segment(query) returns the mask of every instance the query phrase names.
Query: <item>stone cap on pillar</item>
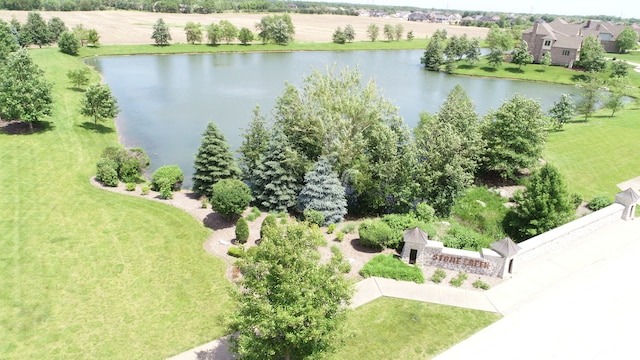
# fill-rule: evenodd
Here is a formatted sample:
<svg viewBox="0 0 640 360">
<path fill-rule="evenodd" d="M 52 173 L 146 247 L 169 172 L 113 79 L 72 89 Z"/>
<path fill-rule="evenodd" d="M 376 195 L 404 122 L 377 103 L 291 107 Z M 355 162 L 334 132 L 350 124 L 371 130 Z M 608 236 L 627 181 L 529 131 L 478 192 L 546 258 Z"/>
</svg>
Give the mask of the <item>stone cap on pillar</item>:
<svg viewBox="0 0 640 360">
<path fill-rule="evenodd" d="M 492 249 L 498 253 L 504 258 L 508 258 L 516 255 L 521 248 L 509 237 L 506 237 L 501 240 L 495 242 L 490 245 Z"/>
<path fill-rule="evenodd" d="M 414 244 L 426 246 L 428 240 L 428 236 L 423 230 L 417 227 L 404 231 L 404 242 Z"/>
<path fill-rule="evenodd" d="M 636 204 L 640 199 L 640 194 L 639 194 L 634 190 L 631 187 L 621 192 L 616 194 L 615 197 L 616 202 L 625 206 L 628 206 Z"/>
</svg>

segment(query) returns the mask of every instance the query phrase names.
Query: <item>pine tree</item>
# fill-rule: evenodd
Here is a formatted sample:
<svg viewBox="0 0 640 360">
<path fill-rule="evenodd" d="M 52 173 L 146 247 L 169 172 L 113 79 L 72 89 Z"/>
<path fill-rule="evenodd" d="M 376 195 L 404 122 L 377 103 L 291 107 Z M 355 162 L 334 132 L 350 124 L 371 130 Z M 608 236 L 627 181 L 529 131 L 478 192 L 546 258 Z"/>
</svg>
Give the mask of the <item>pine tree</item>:
<svg viewBox="0 0 640 360">
<path fill-rule="evenodd" d="M 156 45 L 161 46 L 165 46 L 169 45 L 169 41 L 173 39 L 172 38 L 168 27 L 162 18 L 159 18 L 153 27 L 153 32 L 151 38 L 154 39 Z"/>
<path fill-rule="evenodd" d="M 292 149 L 285 135 L 280 131 L 276 129 L 272 135 L 267 151 L 263 155 L 258 163 L 257 167 L 253 173 L 253 189 L 254 198 L 261 207 L 269 211 L 286 211 L 290 208 L 296 205 L 298 193 L 300 189 L 300 185 L 296 173 L 296 160 L 297 154 Z"/>
<path fill-rule="evenodd" d="M 424 54 L 420 61 L 424 65 L 427 70 L 434 71 L 439 71 L 441 66 L 444 64 L 444 59 L 442 41 L 439 36 L 433 36 L 429 42 L 427 46 Z"/>
<path fill-rule="evenodd" d="M 240 155 L 239 161 L 243 179 L 253 183 L 255 177 L 254 174 L 258 166 L 261 157 L 267 150 L 269 143 L 269 133 L 264 116 L 260 115 L 260 108 L 257 106 L 254 110 L 254 117 L 248 128 L 244 130 L 242 135 L 243 141 L 238 151 Z"/>
<path fill-rule="evenodd" d="M 211 198 L 212 192 L 212 185 L 223 179 L 233 179 L 238 178 L 240 172 L 223 134 L 220 131 L 215 123 L 210 122 L 202 135 L 201 144 L 196 155 L 194 165 L 195 171 L 192 178 L 193 182 L 193 190 L 197 195 Z"/>
<path fill-rule="evenodd" d="M 302 211 L 310 209 L 322 212 L 325 217 L 325 224 L 339 223 L 347 212 L 347 204 L 345 196 L 345 188 L 341 185 L 337 176 L 332 170 L 330 163 L 326 157 L 321 157 L 317 163 L 314 169 L 305 175 L 305 184 L 298 198 L 298 208 Z"/>
</svg>

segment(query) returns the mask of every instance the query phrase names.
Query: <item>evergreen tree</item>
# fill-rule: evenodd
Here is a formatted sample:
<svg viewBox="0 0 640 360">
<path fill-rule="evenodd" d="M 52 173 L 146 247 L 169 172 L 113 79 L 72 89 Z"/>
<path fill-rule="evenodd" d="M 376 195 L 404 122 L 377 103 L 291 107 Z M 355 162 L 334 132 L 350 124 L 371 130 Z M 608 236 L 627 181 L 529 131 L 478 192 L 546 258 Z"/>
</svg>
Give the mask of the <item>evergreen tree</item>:
<svg viewBox="0 0 640 360">
<path fill-rule="evenodd" d="M 29 12 L 27 18 L 26 22 L 20 31 L 20 33 L 24 33 L 28 37 L 29 41 L 27 44 L 28 45 L 32 44 L 37 45 L 41 48 L 43 45 L 47 45 L 51 44 L 52 40 L 52 35 L 49 28 L 47 24 L 38 12 Z"/>
<path fill-rule="evenodd" d="M 464 55 L 467 62 L 472 65 L 478 62 L 480 58 L 481 54 L 480 50 L 479 41 L 477 38 L 473 38 L 473 39 L 469 41 L 469 45 L 468 46 L 467 51 Z"/>
<path fill-rule="evenodd" d="M 240 155 L 239 161 L 243 179 L 252 183 L 254 182 L 255 176 L 254 174 L 257 169 L 261 156 L 267 151 L 269 144 L 269 131 L 267 127 L 265 119 L 260 113 L 260 108 L 256 105 L 253 118 L 248 128 L 244 130 L 242 135 L 243 141 L 238 151 Z"/>
<path fill-rule="evenodd" d="M 259 206 L 269 211 L 274 211 L 279 212 L 286 211 L 296 205 L 300 184 L 296 175 L 295 152 L 291 147 L 285 135 L 279 129 L 274 129 L 268 148 L 259 161 L 257 167 L 254 172 L 253 185 L 253 191 L 254 197 Z"/>
<path fill-rule="evenodd" d="M 58 46 L 63 53 L 70 55 L 77 55 L 81 44 L 80 42 L 72 32 L 65 32 L 60 35 L 58 42 Z"/>
<path fill-rule="evenodd" d="M 325 224 L 340 223 L 347 212 L 347 205 L 345 195 L 345 189 L 341 184 L 336 174 L 332 171 L 330 163 L 326 157 L 321 157 L 313 170 L 305 175 L 305 183 L 298 197 L 298 209 L 302 211 L 310 209 L 322 212 L 324 214 Z"/>
<path fill-rule="evenodd" d="M 442 45 L 442 41 L 440 37 L 434 35 L 430 40 L 427 46 L 423 56 L 421 59 L 421 64 L 423 64 L 427 70 L 434 71 L 440 71 L 440 67 L 444 64 L 444 57 Z"/>
<path fill-rule="evenodd" d="M 49 20 L 47 24 L 49 32 L 51 36 L 51 42 L 57 42 L 61 34 L 69 30 L 67 28 L 66 26 L 62 20 L 58 17 L 54 17 Z"/>
<path fill-rule="evenodd" d="M 172 38 L 168 26 L 161 17 L 156 22 L 153 27 L 153 32 L 151 38 L 154 39 L 156 45 L 161 46 L 165 46 L 169 45 L 169 41 L 173 39 Z"/>
<path fill-rule="evenodd" d="M 192 177 L 194 193 L 200 196 L 205 196 L 211 199 L 213 185 L 223 179 L 234 179 L 238 177 L 240 173 L 225 138 L 215 123 L 209 122 L 206 129 L 202 135 L 201 144 L 196 155 L 194 165 L 195 170 Z"/>
<path fill-rule="evenodd" d="M 531 176 L 523 192 L 518 192 L 513 196 L 517 206 L 511 210 L 505 218 L 505 229 L 510 236 L 517 241 L 526 239 L 545 232 L 568 222 L 574 213 L 575 208 L 570 199 L 570 195 L 559 171 L 547 163 Z"/>
</svg>

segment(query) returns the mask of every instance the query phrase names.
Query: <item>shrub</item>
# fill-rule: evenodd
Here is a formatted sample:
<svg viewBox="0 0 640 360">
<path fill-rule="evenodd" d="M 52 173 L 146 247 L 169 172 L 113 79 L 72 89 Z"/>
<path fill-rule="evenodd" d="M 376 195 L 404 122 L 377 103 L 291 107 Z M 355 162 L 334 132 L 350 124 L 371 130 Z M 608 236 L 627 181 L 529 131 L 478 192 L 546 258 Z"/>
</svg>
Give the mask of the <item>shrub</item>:
<svg viewBox="0 0 640 360">
<path fill-rule="evenodd" d="M 589 209 L 595 211 L 599 210 L 608 206 L 612 204 L 612 202 L 608 196 L 604 195 L 598 195 L 593 198 L 588 204 Z"/>
<path fill-rule="evenodd" d="M 261 214 L 260 210 L 256 207 L 254 207 L 251 209 L 251 213 L 245 218 L 249 221 L 253 221 L 257 219 Z"/>
<path fill-rule="evenodd" d="M 262 239 L 268 229 L 273 228 L 277 228 L 277 224 L 276 222 L 277 220 L 275 215 L 271 214 L 267 215 L 269 216 L 266 216 L 261 225 L 260 232 L 260 238 Z"/>
<path fill-rule="evenodd" d="M 327 234 L 332 234 L 335 230 L 336 228 L 336 224 L 334 223 L 330 224 L 329 224 L 327 228 Z"/>
<path fill-rule="evenodd" d="M 464 282 L 467 278 L 467 274 L 465 272 L 461 271 L 460 271 L 457 277 L 455 277 L 450 280 L 450 284 L 455 287 L 460 287 Z"/>
<path fill-rule="evenodd" d="M 446 276 L 446 274 L 444 270 L 440 269 L 436 269 L 434 273 L 431 277 L 430 280 L 435 283 L 439 284 Z"/>
<path fill-rule="evenodd" d="M 423 222 L 428 223 L 432 222 L 435 218 L 435 210 L 429 205 L 426 203 L 422 202 L 417 204 L 415 209 L 413 212 L 414 217 L 418 220 Z"/>
<path fill-rule="evenodd" d="M 474 288 L 478 288 L 480 289 L 487 290 L 490 288 L 489 284 L 486 283 L 478 279 L 479 280 L 474 281 L 474 283 L 472 284 Z"/>
<path fill-rule="evenodd" d="M 236 223 L 235 231 L 236 239 L 240 244 L 244 244 L 247 242 L 249 235 L 249 229 L 247 221 L 242 217 L 240 217 Z"/>
<path fill-rule="evenodd" d="M 162 185 L 168 186 L 170 191 L 176 191 L 180 189 L 183 181 L 184 177 L 182 170 L 176 165 L 167 165 L 159 168 L 155 171 L 152 177 L 151 189 L 155 191 L 162 191 Z"/>
<path fill-rule="evenodd" d="M 340 242 L 344 240 L 345 236 L 345 233 L 341 232 L 343 231 L 338 231 L 336 234 L 336 240 Z"/>
<path fill-rule="evenodd" d="M 230 247 L 227 252 L 227 254 L 233 257 L 240 258 L 245 256 L 245 253 L 244 248 L 235 246 L 234 247 Z"/>
<path fill-rule="evenodd" d="M 323 226 L 325 219 L 325 215 L 321 212 L 316 210 L 310 209 L 305 209 L 303 213 L 305 221 L 311 224 L 315 224 L 319 226 Z"/>
<path fill-rule="evenodd" d="M 349 234 L 354 232 L 356 230 L 357 224 L 355 223 L 347 223 L 349 224 L 345 224 L 342 228 L 342 232 L 346 233 L 344 234 Z"/>
<path fill-rule="evenodd" d="M 110 187 L 114 187 L 118 185 L 118 178 L 117 171 L 113 168 L 117 165 L 111 160 L 103 158 L 99 160 L 97 164 L 96 179 L 104 185 Z"/>
<path fill-rule="evenodd" d="M 345 261 L 344 256 L 340 250 L 337 246 L 333 245 L 332 247 L 331 245 L 331 251 L 333 255 L 334 261 L 338 262 L 338 271 L 345 274 L 349 273 L 351 270 L 351 265 L 349 262 Z"/>
<path fill-rule="evenodd" d="M 201 208 L 206 209 L 210 204 L 208 197 L 204 196 L 203 196 L 199 199 L 201 203 Z"/>
<path fill-rule="evenodd" d="M 368 277 L 374 276 L 406 281 L 412 281 L 418 283 L 424 283 L 424 276 L 422 270 L 418 267 L 406 264 L 392 255 L 387 255 L 381 254 L 376 256 L 364 265 L 360 272 L 361 276 Z"/>
<path fill-rule="evenodd" d="M 375 249 L 379 249 L 383 248 L 393 240 L 393 231 L 384 221 L 376 221 L 366 220 L 360 224 L 358 230 L 359 232 L 360 242 L 363 246 Z"/>
<path fill-rule="evenodd" d="M 143 184 L 145 185 L 142 185 L 141 190 L 141 195 L 145 195 L 149 194 L 150 188 L 151 187 L 147 184 Z"/>
<path fill-rule="evenodd" d="M 172 199 L 173 195 L 172 188 L 170 180 L 166 179 L 159 181 L 160 191 L 160 197 L 163 199 Z"/>
<path fill-rule="evenodd" d="M 456 224 L 451 226 L 447 231 L 447 235 L 442 239 L 445 246 L 453 248 L 476 251 L 480 251 L 482 247 L 486 246 L 492 242 L 492 239 L 486 237 L 470 228 Z"/>
<path fill-rule="evenodd" d="M 576 193 L 572 193 L 571 195 L 570 193 L 570 200 L 576 209 L 582 204 L 583 198 L 580 194 Z"/>
<path fill-rule="evenodd" d="M 126 190 L 129 191 L 133 191 L 135 190 L 137 185 L 135 184 L 137 183 L 126 183 Z"/>
<path fill-rule="evenodd" d="M 251 191 L 249 187 L 242 181 L 235 179 L 225 179 L 219 181 L 212 186 L 212 194 L 211 201 L 212 209 L 226 217 L 242 214 L 252 200 Z"/>
<path fill-rule="evenodd" d="M 428 234 L 431 238 L 435 235 L 435 231 L 432 225 L 423 222 L 418 220 L 413 216 L 407 214 L 403 215 L 399 214 L 389 214 L 384 216 L 382 220 L 392 229 L 392 236 L 384 246 L 397 249 L 401 248 L 404 240 L 404 231 L 415 227 L 419 227 Z"/>
<path fill-rule="evenodd" d="M 141 178 L 144 171 L 149 165 L 151 161 L 142 148 L 135 148 L 127 149 L 120 147 L 107 147 L 102 151 L 101 158 L 111 159 L 115 164 L 114 170 L 115 168 L 119 179 L 125 182 L 136 182 Z"/>
</svg>

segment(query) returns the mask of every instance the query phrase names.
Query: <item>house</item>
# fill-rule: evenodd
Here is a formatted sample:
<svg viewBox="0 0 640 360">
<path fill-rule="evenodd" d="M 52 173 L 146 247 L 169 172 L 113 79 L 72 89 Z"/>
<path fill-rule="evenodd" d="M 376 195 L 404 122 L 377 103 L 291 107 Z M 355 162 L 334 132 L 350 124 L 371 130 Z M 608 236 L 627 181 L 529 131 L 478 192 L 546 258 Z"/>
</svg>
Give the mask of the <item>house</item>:
<svg viewBox="0 0 640 360">
<path fill-rule="evenodd" d="M 606 52 L 618 52 L 619 50 L 616 43 L 617 36 L 628 26 L 624 25 L 617 25 L 609 21 L 589 20 L 582 25 L 581 34 L 585 37 L 592 35 L 599 39 Z"/>
<path fill-rule="evenodd" d="M 579 60 L 579 52 L 581 48 L 583 38 L 580 32 L 581 26 L 576 24 L 570 24 L 561 19 L 557 19 L 550 23 L 540 22 L 536 22 L 533 27 L 526 30 L 522 33 L 522 39 L 527 42 L 529 50 L 532 54 L 536 63 L 540 63 L 545 52 L 549 52 L 551 56 L 552 64 L 572 67 L 575 61 Z"/>
<path fill-rule="evenodd" d="M 398 11 L 392 16 L 394 17 L 402 19 L 407 20 L 409 15 L 412 13 L 408 11 Z"/>
<path fill-rule="evenodd" d="M 407 19 L 409 21 L 413 21 L 428 22 L 429 20 L 426 14 L 425 14 L 421 12 L 415 12 L 411 14 L 410 14 Z"/>
</svg>

